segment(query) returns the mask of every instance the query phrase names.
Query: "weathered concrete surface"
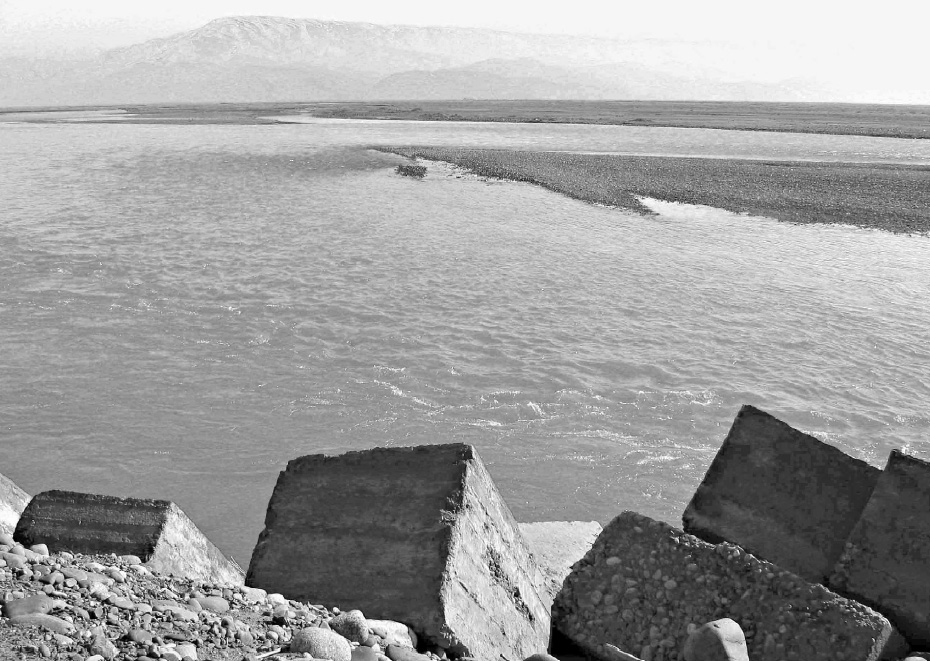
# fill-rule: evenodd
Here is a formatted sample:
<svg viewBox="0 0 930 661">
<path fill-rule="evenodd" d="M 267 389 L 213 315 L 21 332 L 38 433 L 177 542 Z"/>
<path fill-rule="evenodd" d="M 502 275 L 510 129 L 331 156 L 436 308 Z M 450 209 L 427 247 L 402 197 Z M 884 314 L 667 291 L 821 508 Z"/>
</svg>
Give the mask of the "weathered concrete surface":
<svg viewBox="0 0 930 661">
<path fill-rule="evenodd" d="M 830 587 L 872 606 L 887 616 L 915 648 L 930 649 L 930 463 L 893 450 L 854 531 L 847 541 L 846 547 L 829 580 Z"/>
<path fill-rule="evenodd" d="M 279 476 L 248 572 L 246 584 L 301 600 L 334 604 L 406 623 L 420 635 L 458 654 L 484 659 L 520 659 L 547 649 L 550 615 L 538 593 L 540 574 L 511 514 L 473 447 L 459 444 L 403 448 L 381 448 L 335 456 L 313 455 L 293 459 Z"/>
<path fill-rule="evenodd" d="M 907 649 L 902 638 L 882 615 L 855 601 L 845 598 L 760 559 L 731 544 L 712 545 L 669 525 L 626 511 L 607 525 L 585 558 L 574 567 L 553 607 L 553 626 L 581 648 L 603 661 L 612 660 L 603 646 L 608 643 L 643 659 L 680 659 L 690 631 L 710 621 L 731 617 L 744 631 L 752 661 L 802 661 L 826 659 L 869 661 L 897 658 Z"/>
<path fill-rule="evenodd" d="M 0 533 L 12 534 L 22 512 L 25 508 L 29 500 L 28 494 L 17 486 L 12 480 L 0 473 Z"/>
<path fill-rule="evenodd" d="M 842 551 L 844 543 L 868 500 L 879 474 L 879 470 L 824 443 L 751 406 L 743 406 L 725 440 L 683 515 L 684 530 L 713 543 L 729 541 L 764 559 L 779 565 L 813 582 L 825 582 Z"/>
<path fill-rule="evenodd" d="M 16 541 L 27 547 L 32 544 L 45 543 L 52 552 L 66 551 L 90 554 L 111 553 L 118 555 L 135 555 L 155 570 L 217 583 L 243 584 L 242 572 L 214 546 L 176 504 L 169 501 L 117 497 L 55 490 L 37 494 L 23 512 L 14 534 Z"/>
<path fill-rule="evenodd" d="M 539 522 L 519 523 L 519 528 L 537 562 L 542 574 L 544 592 L 548 595 L 550 606 L 576 561 L 580 561 L 591 547 L 602 530 L 602 526 L 596 521 L 585 522 L 579 521 L 547 521 Z"/>
</svg>

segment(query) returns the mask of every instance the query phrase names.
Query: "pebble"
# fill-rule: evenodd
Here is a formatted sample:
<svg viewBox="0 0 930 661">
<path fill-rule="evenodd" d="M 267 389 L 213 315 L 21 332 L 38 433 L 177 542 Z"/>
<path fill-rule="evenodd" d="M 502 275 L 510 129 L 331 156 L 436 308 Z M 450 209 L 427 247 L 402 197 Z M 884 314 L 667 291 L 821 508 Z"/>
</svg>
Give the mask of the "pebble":
<svg viewBox="0 0 930 661">
<path fill-rule="evenodd" d="M 114 644 L 108 638 L 106 629 L 103 627 L 95 627 L 91 632 L 91 640 L 87 650 L 92 654 L 100 655 L 106 661 L 112 661 L 118 654 L 118 650 Z"/>
<path fill-rule="evenodd" d="M 724 618 L 706 624 L 698 628 L 688 636 L 683 651 L 683 657 L 685 661 L 716 661 L 721 658 L 730 661 L 749 661 L 748 651 L 743 630 L 735 621 L 729 618 Z"/>
<path fill-rule="evenodd" d="M 396 622 L 393 620 L 365 620 L 372 633 L 380 638 L 384 641 L 384 645 L 399 645 L 402 647 L 417 647 L 417 636 L 412 629 L 402 622 Z"/>
<path fill-rule="evenodd" d="M 386 650 L 386 656 L 392 661 L 431 661 L 430 657 L 423 654 L 421 654 L 410 648 L 393 645 L 389 645 Z"/>
<path fill-rule="evenodd" d="M 2 612 L 4 616 L 12 618 L 23 615 L 36 614 L 45 614 L 59 606 L 64 605 L 44 594 L 10 600 L 6 601 L 3 606 Z"/>
<path fill-rule="evenodd" d="M 290 652 L 306 652 L 316 659 L 327 659 L 331 661 L 351 661 L 352 647 L 348 640 L 334 631 L 310 626 L 295 633 L 290 643 Z"/>
<path fill-rule="evenodd" d="M 142 629 L 132 629 L 126 636 L 127 640 L 139 644 L 146 644 L 151 642 L 154 636 L 153 632 Z"/>
<path fill-rule="evenodd" d="M 351 654 L 351 661 L 377 661 L 379 656 L 372 648 L 364 646 L 358 646 L 360 647 L 353 648 Z"/>
<path fill-rule="evenodd" d="M 37 613 L 35 614 L 27 614 L 11 617 L 9 621 L 13 626 L 37 626 L 54 633 L 65 635 L 71 634 L 76 630 L 73 624 L 55 616 L 45 614 Z"/>
<path fill-rule="evenodd" d="M 183 659 L 188 658 L 194 661 L 198 661 L 198 655 L 196 646 L 189 643 L 184 643 L 176 646 L 175 650 Z"/>
<path fill-rule="evenodd" d="M 204 609 L 219 614 L 223 614 L 229 611 L 230 606 L 227 600 L 218 596 L 210 596 L 195 598 L 192 600 L 195 601 Z"/>
<path fill-rule="evenodd" d="M 360 610 L 349 610 L 351 611 L 341 613 L 329 621 L 330 628 L 346 638 L 351 642 L 362 644 L 365 642 L 370 634 L 370 629 L 364 616 Z"/>
</svg>

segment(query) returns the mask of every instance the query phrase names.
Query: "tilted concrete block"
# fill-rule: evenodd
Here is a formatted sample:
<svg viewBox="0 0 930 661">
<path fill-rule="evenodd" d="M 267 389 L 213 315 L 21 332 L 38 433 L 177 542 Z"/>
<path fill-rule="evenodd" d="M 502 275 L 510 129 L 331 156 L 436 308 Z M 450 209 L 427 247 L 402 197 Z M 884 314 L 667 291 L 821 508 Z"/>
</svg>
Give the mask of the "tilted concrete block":
<svg viewBox="0 0 930 661">
<path fill-rule="evenodd" d="M 852 533 L 829 581 L 830 587 L 872 606 L 887 616 L 915 648 L 930 648 L 930 463 L 893 450 L 855 529 Z"/>
<path fill-rule="evenodd" d="M 89 554 L 114 553 L 118 555 L 136 555 L 148 566 L 157 571 L 221 584 L 242 584 L 244 579 L 241 570 L 215 547 L 177 505 L 169 501 L 119 497 L 54 490 L 37 494 L 23 512 L 14 534 L 16 541 L 26 546 L 44 542 L 52 552 L 65 551 Z"/>
<path fill-rule="evenodd" d="M 596 521 L 583 522 L 579 521 L 547 521 L 519 523 L 519 528 L 539 566 L 543 581 L 543 592 L 550 598 L 547 602 L 550 606 L 574 564 L 583 558 L 602 530 L 602 526 Z"/>
<path fill-rule="evenodd" d="M 369 616 L 405 622 L 419 634 L 455 653 L 482 659 L 521 659 L 548 648 L 550 614 L 536 590 L 541 576 L 510 512 L 473 447 L 461 443 L 407 448 L 381 448 L 335 456 L 313 455 L 293 459 L 279 477 L 267 511 L 265 526 L 254 550 L 246 580 L 247 584 L 295 599 L 337 605 L 343 609 L 359 609 Z"/>
<path fill-rule="evenodd" d="M 813 582 L 825 582 L 842 551 L 844 543 L 868 500 L 879 474 L 879 470 L 824 443 L 751 406 L 743 406 L 736 418 L 729 433 L 683 515 L 684 530 L 712 543 L 726 541 L 736 544 Z"/>
<path fill-rule="evenodd" d="M 28 494 L 17 486 L 12 480 L 0 473 L 0 533 L 12 534 L 21 515 L 29 500 Z"/>
<path fill-rule="evenodd" d="M 681 659 L 689 633 L 706 623 L 726 618 L 734 620 L 744 632 L 752 661 L 796 661 L 821 660 L 868 661 L 897 658 L 907 646 L 885 617 L 857 602 L 835 594 L 822 585 L 813 584 L 773 564 L 761 560 L 728 542 L 715 546 L 668 525 L 631 512 L 624 512 L 607 525 L 585 558 L 573 568 L 553 606 L 553 626 L 595 658 L 612 661 L 604 645 L 611 644 L 642 659 Z"/>
</svg>

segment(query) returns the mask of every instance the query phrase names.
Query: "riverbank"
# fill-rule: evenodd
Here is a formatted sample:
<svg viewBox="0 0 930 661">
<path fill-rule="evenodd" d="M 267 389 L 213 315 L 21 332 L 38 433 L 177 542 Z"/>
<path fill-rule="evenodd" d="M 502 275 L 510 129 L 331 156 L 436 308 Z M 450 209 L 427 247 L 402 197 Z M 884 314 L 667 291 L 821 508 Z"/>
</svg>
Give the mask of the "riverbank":
<svg viewBox="0 0 930 661">
<path fill-rule="evenodd" d="M 653 198 L 666 201 L 710 206 L 734 212 L 762 216 L 795 223 L 837 223 L 906 234 L 930 234 L 930 167 L 905 165 L 636 156 L 430 147 L 375 148 L 414 159 L 445 161 L 482 176 L 532 183 L 583 201 L 614 206 L 646 214 L 652 213 L 638 198 Z"/>
<path fill-rule="evenodd" d="M 720 129 L 743 131 L 764 131 L 924 139 L 930 139 L 930 106 L 823 103 L 787 103 L 686 101 L 458 100 L 454 101 L 360 102 L 356 101 L 124 105 L 56 108 L 50 107 L 0 109 L 0 121 L 5 115 L 15 116 L 17 121 L 36 122 L 60 121 L 47 113 L 100 112 L 99 116 L 82 119 L 90 123 L 171 124 L 232 124 L 243 125 L 288 123 L 294 116 L 337 119 L 513 123 L 548 123 Z"/>
<path fill-rule="evenodd" d="M 300 111 L 314 117 L 379 120 L 560 123 L 719 129 L 746 131 L 765 131 L 930 139 L 930 106 L 822 103 L 729 102 L 721 101 L 668 101 L 467 100 L 463 101 L 419 101 L 380 103 L 364 102 L 305 103 Z"/>
</svg>

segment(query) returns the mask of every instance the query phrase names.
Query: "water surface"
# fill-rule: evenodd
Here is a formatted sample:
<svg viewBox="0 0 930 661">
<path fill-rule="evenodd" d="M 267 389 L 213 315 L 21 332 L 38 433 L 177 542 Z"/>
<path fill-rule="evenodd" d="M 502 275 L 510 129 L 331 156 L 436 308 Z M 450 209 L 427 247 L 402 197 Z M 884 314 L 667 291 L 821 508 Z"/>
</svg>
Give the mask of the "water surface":
<svg viewBox="0 0 930 661">
<path fill-rule="evenodd" d="M 627 508 L 676 523 L 742 403 L 752 403 L 876 466 L 896 447 L 927 458 L 930 390 L 930 239 L 833 226 L 797 226 L 705 208 L 650 202 L 660 215 L 651 218 L 578 202 L 529 185 L 486 181 L 434 165 L 423 182 L 393 174 L 398 158 L 360 148 L 368 144 L 485 144 L 461 125 L 319 123 L 281 126 L 161 126 L 80 124 L 0 124 L 0 420 L 0 470 L 30 492 L 59 488 L 172 499 L 243 566 L 248 562 L 277 473 L 296 455 L 380 446 L 459 441 L 475 444 L 518 519 L 608 519 Z M 565 149 L 564 136 L 495 125 L 497 145 Z M 744 134 L 708 130 L 681 142 L 693 156 L 739 149 Z M 843 137 L 845 153 L 885 159 L 891 151 L 871 151 L 869 138 Z M 901 160 L 927 158 L 895 140 Z M 601 144 L 599 126 L 573 145 Z"/>
</svg>

